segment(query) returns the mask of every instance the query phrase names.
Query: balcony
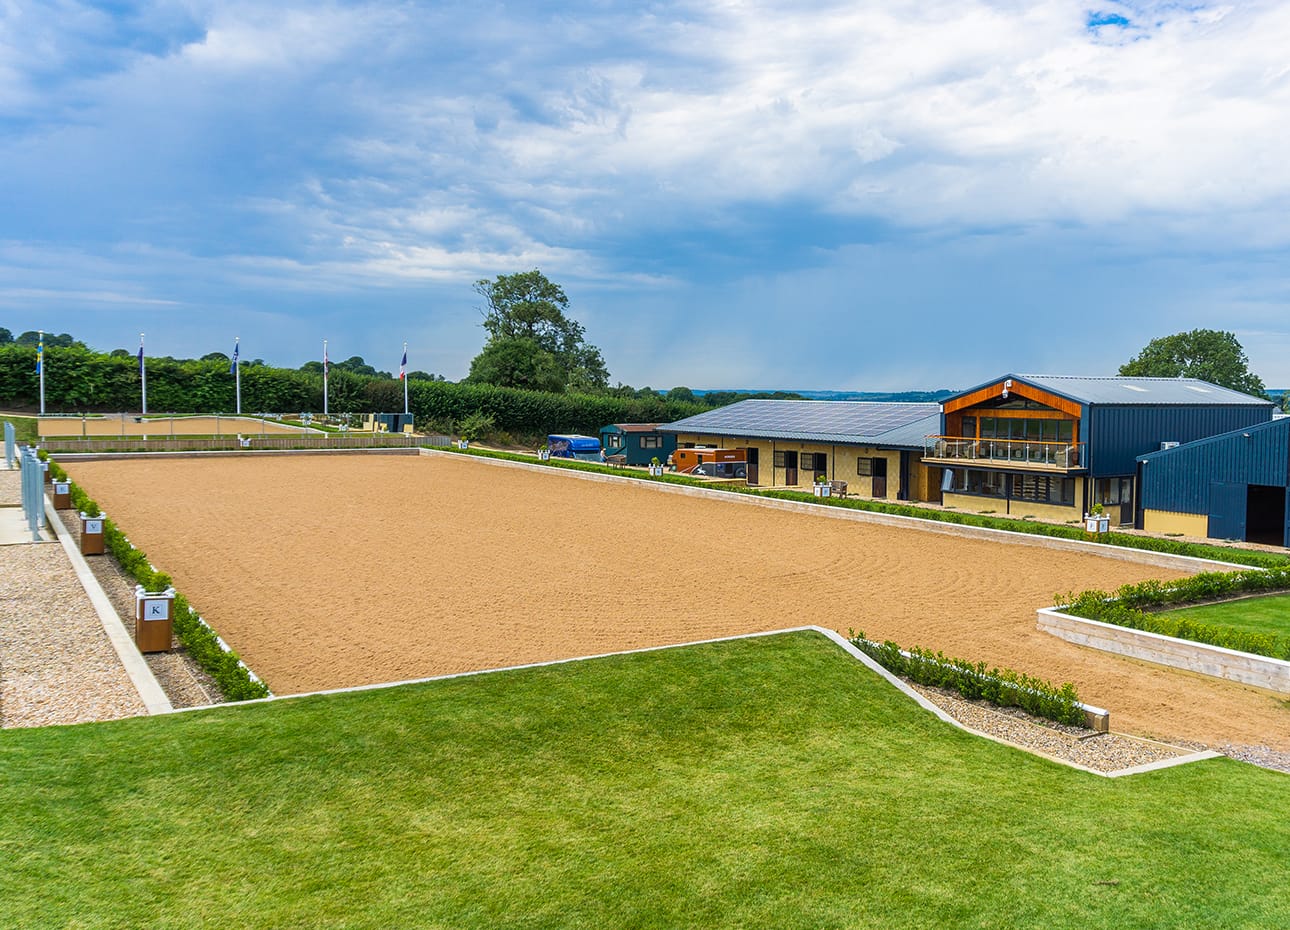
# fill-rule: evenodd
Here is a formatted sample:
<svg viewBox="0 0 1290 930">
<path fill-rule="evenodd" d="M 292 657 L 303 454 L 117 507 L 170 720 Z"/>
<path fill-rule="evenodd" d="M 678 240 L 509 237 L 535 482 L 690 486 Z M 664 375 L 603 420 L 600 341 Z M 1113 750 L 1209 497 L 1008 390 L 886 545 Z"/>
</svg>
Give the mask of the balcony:
<svg viewBox="0 0 1290 930">
<path fill-rule="evenodd" d="M 1085 443 L 1031 441 L 938 436 L 927 436 L 923 462 L 947 466 L 973 464 L 1014 469 L 1070 472 L 1085 468 Z"/>
</svg>

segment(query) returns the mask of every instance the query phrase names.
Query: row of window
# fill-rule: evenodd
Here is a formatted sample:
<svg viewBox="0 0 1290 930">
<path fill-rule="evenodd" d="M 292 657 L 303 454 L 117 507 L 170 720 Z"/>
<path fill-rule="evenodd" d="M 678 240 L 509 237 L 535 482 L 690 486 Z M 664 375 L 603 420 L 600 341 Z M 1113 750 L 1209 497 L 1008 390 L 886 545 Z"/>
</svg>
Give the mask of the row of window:
<svg viewBox="0 0 1290 930">
<path fill-rule="evenodd" d="M 775 451 L 774 456 L 773 467 L 782 469 L 793 466 L 788 465 L 789 456 L 797 456 L 797 467 L 806 472 L 828 472 L 828 453 L 799 453 L 780 451 Z M 877 469 L 880 474 L 885 474 L 886 461 L 885 457 L 857 457 L 856 474 L 861 477 L 872 476 L 875 471 L 875 462 L 881 463 Z"/>
<path fill-rule="evenodd" d="M 662 448 L 662 437 L 655 435 L 642 435 L 640 439 L 639 447 L 643 449 L 657 449 Z M 606 448 L 615 449 L 623 447 L 624 443 L 623 436 L 620 434 L 612 433 L 607 435 L 605 444 Z"/>
<path fill-rule="evenodd" d="M 981 417 L 979 424 L 979 438 L 1036 442 L 1072 442 L 1074 433 L 1074 420 L 1009 418 L 999 417 Z M 962 420 L 962 436 L 967 437 L 977 437 L 977 417 L 965 416 Z"/>
<path fill-rule="evenodd" d="M 946 490 L 984 496 L 1072 506 L 1075 502 L 1075 479 L 1058 476 L 995 472 L 969 469 L 963 470 L 954 469 L 952 473 L 952 486 Z"/>
</svg>

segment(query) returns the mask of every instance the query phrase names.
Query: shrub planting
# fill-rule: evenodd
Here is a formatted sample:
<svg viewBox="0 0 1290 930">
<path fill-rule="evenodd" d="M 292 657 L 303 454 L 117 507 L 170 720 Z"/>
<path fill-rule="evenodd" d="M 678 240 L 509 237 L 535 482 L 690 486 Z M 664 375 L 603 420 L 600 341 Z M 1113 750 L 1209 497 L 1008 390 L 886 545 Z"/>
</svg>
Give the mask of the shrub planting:
<svg viewBox="0 0 1290 930">
<path fill-rule="evenodd" d="M 850 642 L 893 674 L 926 686 L 956 691 L 967 700 L 983 700 L 1002 707 L 1015 706 L 1034 716 L 1069 725 L 1083 725 L 1084 712 L 1073 684 L 1068 682 L 1058 687 L 1047 681 L 1008 669 L 987 668 L 986 663 L 946 657 L 942 653 L 914 647 L 906 651 L 894 642 L 877 643 L 866 639 L 863 633 L 852 630 L 848 632 Z"/>
<path fill-rule="evenodd" d="M 1290 637 L 1242 630 L 1153 611 L 1145 608 L 1193 606 L 1239 595 L 1290 591 L 1290 567 L 1283 565 L 1261 571 L 1250 570 L 1225 573 L 1209 572 L 1171 582 L 1149 581 L 1122 586 L 1113 593 L 1096 590 L 1057 595 L 1055 604 L 1068 614 L 1128 628 L 1278 659 L 1290 660 Z"/>
<path fill-rule="evenodd" d="M 191 606 L 183 595 L 176 593 L 173 605 L 173 629 L 185 649 L 198 665 L 212 677 L 228 701 L 240 701 L 266 697 L 270 692 L 264 683 L 251 675 L 236 653 L 223 647 L 217 635 Z M 162 591 L 172 586 L 171 576 L 155 569 L 142 550 L 135 547 L 110 518 L 104 518 L 104 541 L 107 549 L 130 577 L 149 591 Z M 72 481 L 69 487 L 72 505 L 79 511 L 95 517 L 101 514 L 100 506 Z M 52 461 L 49 468 L 56 480 L 67 480 L 66 471 Z"/>
</svg>

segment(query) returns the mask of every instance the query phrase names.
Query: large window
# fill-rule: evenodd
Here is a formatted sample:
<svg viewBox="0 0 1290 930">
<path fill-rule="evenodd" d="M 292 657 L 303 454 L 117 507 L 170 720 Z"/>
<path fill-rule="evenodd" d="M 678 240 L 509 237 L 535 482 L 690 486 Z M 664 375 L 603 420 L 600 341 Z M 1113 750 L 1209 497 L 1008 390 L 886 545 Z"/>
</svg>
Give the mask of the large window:
<svg viewBox="0 0 1290 930">
<path fill-rule="evenodd" d="M 645 449 L 653 449 L 662 448 L 662 437 L 653 435 L 642 435 L 640 438 L 640 448 Z"/>
<path fill-rule="evenodd" d="M 1075 479 L 1056 476 L 1000 472 L 969 469 L 953 471 L 952 486 L 946 490 L 986 497 L 1027 501 L 1060 505 L 1073 505 L 1075 498 Z"/>
<path fill-rule="evenodd" d="M 622 436 L 619 434 L 611 433 L 606 436 L 606 447 L 612 449 L 621 447 L 622 443 Z"/>
<path fill-rule="evenodd" d="M 823 453 L 801 453 L 800 458 L 801 466 L 802 470 L 812 472 L 824 472 L 828 470 L 827 454 Z"/>
</svg>

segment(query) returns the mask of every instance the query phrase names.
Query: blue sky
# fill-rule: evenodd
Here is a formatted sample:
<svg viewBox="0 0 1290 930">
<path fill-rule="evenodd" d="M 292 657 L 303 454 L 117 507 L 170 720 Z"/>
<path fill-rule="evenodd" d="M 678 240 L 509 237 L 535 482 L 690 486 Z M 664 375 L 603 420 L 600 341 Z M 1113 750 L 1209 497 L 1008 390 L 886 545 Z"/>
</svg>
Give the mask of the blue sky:
<svg viewBox="0 0 1290 930">
<path fill-rule="evenodd" d="M 1290 4 L 864 1 L 856 2 L 456 3 L 0 2 L 0 327 L 69 331 L 100 348 L 133 347 L 144 330 L 150 355 L 199 355 L 243 342 L 243 355 L 294 366 L 319 356 L 327 338 L 333 360 L 356 355 L 394 370 L 406 339 L 411 367 L 461 378 L 484 340 L 473 280 L 537 267 L 562 286 L 617 382 L 657 386 L 886 390 L 967 387 L 1004 371 L 1109 374 L 1153 337 L 1202 326 L 1234 331 L 1270 387 L 1290 382 Z"/>
</svg>

